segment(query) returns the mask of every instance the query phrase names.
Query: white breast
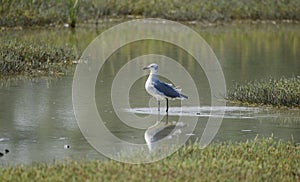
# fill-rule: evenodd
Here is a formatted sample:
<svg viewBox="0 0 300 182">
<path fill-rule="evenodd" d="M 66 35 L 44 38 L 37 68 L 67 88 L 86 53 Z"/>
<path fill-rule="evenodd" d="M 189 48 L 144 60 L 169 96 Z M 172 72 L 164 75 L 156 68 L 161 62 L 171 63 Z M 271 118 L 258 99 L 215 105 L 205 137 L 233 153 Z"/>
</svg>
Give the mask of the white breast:
<svg viewBox="0 0 300 182">
<path fill-rule="evenodd" d="M 162 100 L 164 98 L 162 93 L 158 91 L 157 90 L 154 86 L 153 84 L 153 80 L 152 82 L 153 78 L 150 76 L 152 75 L 150 75 L 147 80 L 145 84 L 145 88 L 148 93 L 152 96 L 159 100 Z"/>
</svg>

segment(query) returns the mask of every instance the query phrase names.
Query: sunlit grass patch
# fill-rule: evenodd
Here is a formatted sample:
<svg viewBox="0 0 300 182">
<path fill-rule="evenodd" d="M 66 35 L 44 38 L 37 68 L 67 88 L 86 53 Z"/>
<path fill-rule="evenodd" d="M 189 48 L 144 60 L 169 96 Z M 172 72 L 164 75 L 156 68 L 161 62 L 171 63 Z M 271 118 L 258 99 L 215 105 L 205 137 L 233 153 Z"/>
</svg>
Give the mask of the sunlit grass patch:
<svg viewBox="0 0 300 182">
<path fill-rule="evenodd" d="M 234 102 L 244 103 L 248 104 L 267 105 L 279 106 L 296 107 L 300 107 L 300 76 L 291 78 L 287 78 L 283 77 L 279 79 L 270 78 L 270 79 L 252 81 L 242 85 L 237 84 L 234 88 L 230 89 L 228 93 L 227 99 Z"/>
<path fill-rule="evenodd" d="M 148 164 L 129 164 L 116 162 L 111 160 L 107 161 L 100 161 L 94 160 L 58 162 L 51 164 L 36 163 L 30 166 L 7 166 L 0 168 L 0 181 L 75 181 L 166 181 L 262 181 L 295 181 L 300 180 L 300 146 L 292 142 L 275 141 L 272 137 L 263 139 L 255 139 L 250 141 L 238 143 L 229 142 L 212 144 L 201 150 L 197 144 L 188 144 L 180 149 L 172 155 L 160 161 Z"/>
<path fill-rule="evenodd" d="M 71 64 L 77 57 L 77 56 L 73 50 L 69 48 L 60 48 L 44 44 L 29 43 L 13 41 L 9 41 L 0 43 L 0 77 L 7 76 L 18 75 L 34 76 L 38 75 L 59 74 L 63 73 L 67 66 Z"/>
</svg>

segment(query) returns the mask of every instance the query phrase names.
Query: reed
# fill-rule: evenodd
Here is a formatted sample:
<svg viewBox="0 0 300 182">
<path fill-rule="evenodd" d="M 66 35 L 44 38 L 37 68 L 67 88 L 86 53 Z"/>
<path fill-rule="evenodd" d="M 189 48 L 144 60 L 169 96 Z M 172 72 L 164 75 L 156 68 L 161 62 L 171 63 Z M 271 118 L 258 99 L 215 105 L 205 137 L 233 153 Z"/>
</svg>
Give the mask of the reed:
<svg viewBox="0 0 300 182">
<path fill-rule="evenodd" d="M 78 0 L 69 0 L 69 4 L 68 17 L 70 27 L 75 28 L 76 26 L 77 18 L 76 18 L 79 7 L 78 2 Z"/>
</svg>

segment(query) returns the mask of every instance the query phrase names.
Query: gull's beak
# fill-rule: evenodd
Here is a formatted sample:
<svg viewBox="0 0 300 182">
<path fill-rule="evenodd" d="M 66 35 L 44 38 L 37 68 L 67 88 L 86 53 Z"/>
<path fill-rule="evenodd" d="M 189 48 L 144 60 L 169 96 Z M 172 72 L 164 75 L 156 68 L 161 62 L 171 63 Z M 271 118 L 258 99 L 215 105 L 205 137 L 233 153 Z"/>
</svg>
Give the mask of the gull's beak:
<svg viewBox="0 0 300 182">
<path fill-rule="evenodd" d="M 149 69 L 148 65 L 147 67 L 144 67 L 143 70 L 145 70 Z"/>
</svg>

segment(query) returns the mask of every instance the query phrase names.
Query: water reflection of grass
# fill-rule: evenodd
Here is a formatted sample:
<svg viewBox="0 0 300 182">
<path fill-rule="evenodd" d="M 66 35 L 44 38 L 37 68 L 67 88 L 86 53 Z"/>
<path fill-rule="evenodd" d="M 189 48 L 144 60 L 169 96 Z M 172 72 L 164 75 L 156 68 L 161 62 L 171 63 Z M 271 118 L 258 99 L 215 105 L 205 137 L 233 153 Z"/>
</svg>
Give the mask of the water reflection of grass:
<svg viewBox="0 0 300 182">
<path fill-rule="evenodd" d="M 134 181 L 229 181 L 296 181 L 300 180 L 300 145 L 296 146 L 291 142 L 285 142 L 275 141 L 270 137 L 265 139 L 257 139 L 247 142 L 234 144 L 230 143 L 216 144 L 210 145 L 204 149 L 200 149 L 195 145 L 188 145 L 182 148 L 169 157 L 154 163 L 135 165 L 120 163 L 113 161 L 71 161 L 63 163 L 57 162 L 53 164 L 36 164 L 29 166 L 21 166 L 13 167 L 7 166 L 0 168 L 0 181 L 71 181 Z"/>
<path fill-rule="evenodd" d="M 299 8 L 300 6 L 300 1 L 289 1 L 267 0 L 263 1 L 251 0 L 244 1 L 234 0 L 222 0 L 224 1 L 214 0 L 201 1 L 193 0 L 167 0 L 163 1 L 153 0 L 129 0 L 125 1 L 105 0 L 92 0 L 78 1 L 78 3 L 74 0 L 64 1 L 60 0 L 52 1 L 13 0 L 12 0 L 10 1 L 1 1 L 0 6 L 0 26 L 20 26 L 43 25 L 65 23 L 69 22 L 71 25 L 77 21 L 81 22 L 86 21 L 92 21 L 96 23 L 102 18 L 107 17 L 117 18 L 121 17 L 130 16 L 157 17 L 173 20 L 190 21 L 207 21 L 211 22 L 237 20 L 243 19 L 260 20 L 300 20 Z"/>
<path fill-rule="evenodd" d="M 0 45 L 0 76 L 25 75 L 29 76 L 44 75 L 53 75 L 62 73 L 65 71 L 67 66 L 71 64 L 77 57 L 72 49 L 66 48 L 61 48 L 44 44 L 38 44 L 13 41 L 9 41 L 7 42 L 2 42 Z"/>
<path fill-rule="evenodd" d="M 260 80 L 252 81 L 243 85 L 237 85 L 228 92 L 227 99 L 231 101 L 236 102 L 247 104 L 258 104 L 278 106 L 296 107 L 300 107 L 300 76 L 290 78 L 285 78 L 283 77 L 277 80 L 272 78 L 265 80 Z"/>
</svg>

